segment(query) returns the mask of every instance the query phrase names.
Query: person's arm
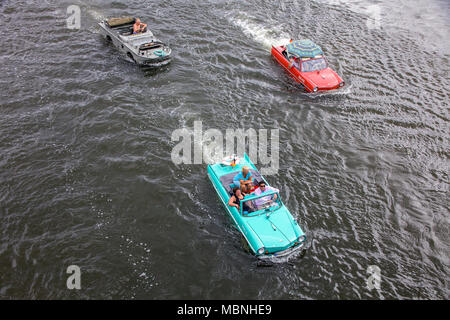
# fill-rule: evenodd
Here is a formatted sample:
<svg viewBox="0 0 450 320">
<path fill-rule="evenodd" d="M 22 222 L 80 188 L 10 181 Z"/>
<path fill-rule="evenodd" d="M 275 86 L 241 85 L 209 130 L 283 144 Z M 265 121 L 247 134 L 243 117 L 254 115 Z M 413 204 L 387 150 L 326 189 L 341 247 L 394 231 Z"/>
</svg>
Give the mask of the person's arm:
<svg viewBox="0 0 450 320">
<path fill-rule="evenodd" d="M 294 60 L 292 57 L 290 60 L 289 67 L 288 65 L 289 69 L 292 68 L 294 61 Z"/>
<path fill-rule="evenodd" d="M 235 208 L 239 209 L 239 207 L 234 201 L 234 196 L 232 196 L 229 200 L 228 205 L 231 207 L 237 207 Z"/>
<path fill-rule="evenodd" d="M 245 184 L 252 183 L 253 182 L 253 178 L 251 172 L 249 172 L 249 174 L 248 179 L 244 181 Z"/>
<path fill-rule="evenodd" d="M 269 188 L 265 187 L 269 190 L 266 191 L 274 191 L 279 192 L 279 189 L 272 187 L 267 187 Z M 273 194 L 271 198 L 272 198 L 272 199 L 274 202 L 277 198 L 277 194 Z"/>
</svg>

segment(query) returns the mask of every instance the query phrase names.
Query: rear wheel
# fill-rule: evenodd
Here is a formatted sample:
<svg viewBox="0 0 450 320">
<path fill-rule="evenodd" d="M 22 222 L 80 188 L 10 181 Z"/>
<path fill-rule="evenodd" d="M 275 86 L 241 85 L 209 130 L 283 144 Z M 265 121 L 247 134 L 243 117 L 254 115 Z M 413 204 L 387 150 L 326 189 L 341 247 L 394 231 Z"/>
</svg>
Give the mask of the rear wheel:
<svg viewBox="0 0 450 320">
<path fill-rule="evenodd" d="M 136 62 L 136 61 L 133 56 L 129 51 L 127 54 L 127 55 L 135 64 Z"/>
<path fill-rule="evenodd" d="M 241 240 L 242 246 L 245 252 L 247 252 L 249 254 L 253 253 L 252 252 L 250 247 L 247 241 L 244 236 L 241 236 Z"/>
</svg>

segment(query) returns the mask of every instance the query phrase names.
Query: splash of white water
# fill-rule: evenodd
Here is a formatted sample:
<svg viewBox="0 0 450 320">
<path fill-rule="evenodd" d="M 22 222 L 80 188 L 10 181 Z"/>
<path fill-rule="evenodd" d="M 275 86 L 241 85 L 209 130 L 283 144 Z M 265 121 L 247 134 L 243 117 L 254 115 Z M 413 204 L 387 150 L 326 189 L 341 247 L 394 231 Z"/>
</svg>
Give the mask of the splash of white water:
<svg viewBox="0 0 450 320">
<path fill-rule="evenodd" d="M 235 16 L 228 17 L 229 22 L 238 27 L 242 29 L 243 33 L 247 35 L 250 38 L 264 46 L 266 48 L 270 49 L 272 45 L 280 45 L 289 43 L 290 37 L 288 34 L 281 32 L 277 30 L 267 28 L 253 21 L 252 22 L 252 18 L 241 15 L 239 17 Z"/>
</svg>

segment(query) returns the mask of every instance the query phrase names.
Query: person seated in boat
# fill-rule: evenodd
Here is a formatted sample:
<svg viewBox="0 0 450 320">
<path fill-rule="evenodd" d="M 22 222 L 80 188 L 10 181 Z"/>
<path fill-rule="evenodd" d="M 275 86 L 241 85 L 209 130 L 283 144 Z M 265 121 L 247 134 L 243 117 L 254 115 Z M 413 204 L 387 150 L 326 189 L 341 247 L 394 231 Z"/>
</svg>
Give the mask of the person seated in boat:
<svg viewBox="0 0 450 320">
<path fill-rule="evenodd" d="M 240 211 L 240 202 L 243 201 L 244 197 L 244 196 L 239 187 L 234 187 L 233 190 L 233 194 L 229 200 L 228 204 L 230 207 L 234 207 L 237 208 L 238 211 Z M 247 204 L 251 201 L 247 201 L 243 203 L 243 211 L 252 212 L 253 212 L 253 209 Z"/>
<path fill-rule="evenodd" d="M 290 69 L 294 66 L 295 68 L 300 69 L 300 65 L 299 58 L 291 56 L 289 60 L 290 62 L 288 68 Z"/>
<path fill-rule="evenodd" d="M 245 196 L 251 195 L 256 188 L 256 185 L 255 187 L 253 183 L 248 187 L 248 185 L 241 185 L 240 189 L 241 189 L 242 194 Z"/>
<path fill-rule="evenodd" d="M 145 32 L 147 28 L 147 24 L 141 22 L 140 18 L 136 18 L 135 23 L 133 26 L 133 34 L 137 34 L 140 33 Z"/>
<path fill-rule="evenodd" d="M 275 202 L 277 198 L 277 194 L 273 194 L 255 199 L 254 202 L 257 208 L 257 210 L 261 210 L 265 205 Z M 266 192 L 274 191 L 279 192 L 279 190 L 270 186 L 267 186 L 265 182 L 264 181 L 260 181 L 259 183 L 259 187 L 254 191 L 253 195 L 258 195 L 258 196 Z"/>
<path fill-rule="evenodd" d="M 250 193 L 252 188 L 253 182 L 253 178 L 248 166 L 243 166 L 242 171 L 233 178 L 233 182 L 235 186 L 241 188 L 239 189 L 244 190 L 247 192 L 245 193 Z"/>
</svg>

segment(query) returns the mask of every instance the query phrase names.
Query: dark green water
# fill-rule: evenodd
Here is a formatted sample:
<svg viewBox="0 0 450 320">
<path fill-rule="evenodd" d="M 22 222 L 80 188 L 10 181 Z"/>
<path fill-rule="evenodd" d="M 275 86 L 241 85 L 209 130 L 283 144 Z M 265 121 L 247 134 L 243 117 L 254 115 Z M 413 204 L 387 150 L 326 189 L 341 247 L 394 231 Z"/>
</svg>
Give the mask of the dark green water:
<svg viewBox="0 0 450 320">
<path fill-rule="evenodd" d="M 367 1 L 297 1 L 303 10 L 274 1 L 84 1 L 0 1 L 0 226 L 0 299 L 134 299 L 449 299 L 449 212 L 448 208 L 449 118 L 449 7 L 447 1 L 380 1 L 382 24 L 381 29 L 368 30 Z M 284 201 L 310 238 L 304 253 L 285 262 L 264 266 L 245 250 L 241 236 L 224 210 L 206 175 L 206 165 L 174 165 L 171 160 L 173 130 L 192 126 L 199 119 L 205 128 L 280 129 L 280 171 L 267 179 L 280 189 Z M 342 93 L 311 96 L 293 82 L 270 57 L 268 43 L 287 37 L 310 37 L 322 46 L 330 62 L 349 85 Z M 98 34 L 97 22 L 105 16 L 140 15 L 156 35 L 173 47 L 174 62 L 160 70 L 143 70 L 125 59 Z M 81 7 L 81 30 L 66 29 L 66 8 L 73 3 Z M 80 266 L 82 290 L 69 291 L 66 286 L 68 265 Z M 381 290 L 366 288 L 368 266 L 377 265 L 381 271 Z"/>
</svg>

